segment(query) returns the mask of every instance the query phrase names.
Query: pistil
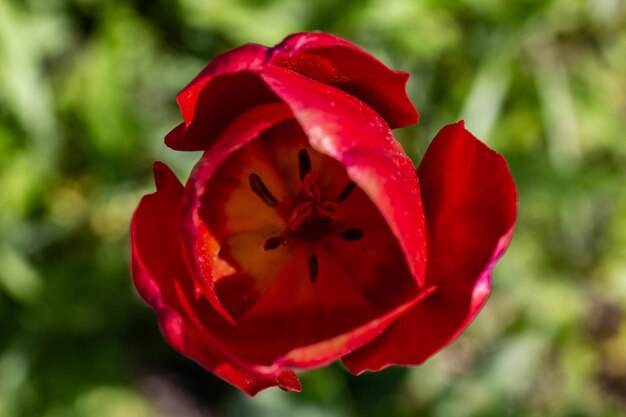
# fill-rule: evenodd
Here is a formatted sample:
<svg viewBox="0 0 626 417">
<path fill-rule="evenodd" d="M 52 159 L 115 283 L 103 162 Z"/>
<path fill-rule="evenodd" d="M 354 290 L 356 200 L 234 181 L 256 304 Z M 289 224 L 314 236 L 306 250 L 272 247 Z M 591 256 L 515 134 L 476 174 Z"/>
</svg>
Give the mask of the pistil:
<svg viewBox="0 0 626 417">
<path fill-rule="evenodd" d="M 276 209 L 284 219 L 287 228 L 276 236 L 269 237 L 263 244 L 264 251 L 271 251 L 291 242 L 306 241 L 307 251 L 312 251 L 314 242 L 321 238 L 324 234 L 337 233 L 344 241 L 354 241 L 361 240 L 364 236 L 363 230 L 359 228 L 351 228 L 338 232 L 337 226 L 343 217 L 343 210 L 339 205 L 348 198 L 356 188 L 355 182 L 349 182 L 341 192 L 335 201 L 326 199 L 317 182 L 317 174 L 313 171 L 310 156 L 306 149 L 300 149 L 297 156 L 298 160 L 298 173 L 302 184 L 301 189 L 293 200 L 279 202 L 269 190 L 258 174 L 252 172 L 249 176 L 250 189 L 267 205 Z M 319 263 L 315 252 L 307 256 L 307 267 L 311 283 L 315 283 L 319 275 Z"/>
</svg>

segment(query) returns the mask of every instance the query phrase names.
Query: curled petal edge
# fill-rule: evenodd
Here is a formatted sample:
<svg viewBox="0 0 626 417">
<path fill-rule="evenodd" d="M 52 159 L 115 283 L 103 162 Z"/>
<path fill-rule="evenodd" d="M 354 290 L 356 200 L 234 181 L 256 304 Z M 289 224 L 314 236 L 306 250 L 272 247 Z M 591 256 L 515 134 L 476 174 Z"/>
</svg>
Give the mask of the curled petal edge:
<svg viewBox="0 0 626 417">
<path fill-rule="evenodd" d="M 407 126 L 418 122 L 419 115 L 407 96 L 406 89 L 408 73 L 390 69 L 375 57 L 344 39 L 321 32 L 306 32 L 291 35 L 273 48 L 255 44 L 249 44 L 224 52 L 213 59 L 176 97 L 184 121 L 166 135 L 165 142 L 172 149 L 184 151 L 205 150 L 221 133 L 220 125 L 227 123 L 239 114 L 255 106 L 279 100 L 268 94 L 263 86 L 253 80 L 262 81 L 260 77 L 267 68 L 278 67 L 298 72 L 305 76 L 333 86 L 354 96 L 376 110 L 391 128 Z M 213 85 L 217 85 L 230 76 L 237 76 L 247 74 L 241 81 L 245 80 L 249 94 L 244 95 L 236 87 L 242 83 L 235 83 L 228 88 L 234 98 L 229 103 L 239 103 L 226 110 L 215 107 L 215 102 L 202 110 L 204 115 L 219 112 L 220 118 L 212 119 L 215 126 L 194 127 L 194 118 L 201 105 L 203 91 Z M 206 128 L 211 131 L 201 134 Z"/>
<path fill-rule="evenodd" d="M 346 167 L 349 177 L 367 194 L 383 216 L 404 252 L 407 263 L 418 288 L 425 289 L 426 261 L 427 252 L 426 241 L 426 222 L 422 204 L 419 182 L 412 163 L 392 134 L 389 128 L 379 115 L 364 103 L 342 91 L 290 71 L 275 67 L 264 72 L 262 76 L 267 84 L 290 108 L 298 122 L 307 135 L 313 148 L 339 162 Z M 409 235 L 404 230 L 412 230 Z"/>
<path fill-rule="evenodd" d="M 282 370 L 275 375 L 267 376 L 256 375 L 245 370 L 230 362 L 198 336 L 198 331 L 182 311 L 173 295 L 164 296 L 154 273 L 159 271 L 151 271 L 144 259 L 142 252 L 139 248 L 138 241 L 142 232 L 138 231 L 139 216 L 147 210 L 160 209 L 165 205 L 167 210 L 174 210 L 178 204 L 174 201 L 157 201 L 170 193 L 182 197 L 182 186 L 174 175 L 165 164 L 158 162 L 154 166 L 154 174 L 157 191 L 144 197 L 139 204 L 131 222 L 131 267 L 133 280 L 140 297 L 153 308 L 157 316 L 162 333 L 167 342 L 180 353 L 189 357 L 218 376 L 251 396 L 268 387 L 277 386 L 286 391 L 301 391 L 301 384 L 292 370 Z M 161 262 L 170 262 L 175 260 L 162 257 Z M 176 257 L 177 253 L 169 253 L 169 257 Z M 172 276 L 160 278 L 174 280 Z M 172 266 L 164 266 L 165 271 Z M 175 218 L 170 212 L 171 221 Z M 174 242 L 164 242 L 165 245 L 170 244 Z M 158 230 L 159 225 L 154 225 Z"/>
<path fill-rule="evenodd" d="M 503 158 L 478 140 L 465 129 L 463 121 L 443 128 L 427 152 L 422 162 L 427 161 L 427 167 L 420 165 L 421 175 L 425 188 L 431 187 L 424 195 L 425 199 L 434 197 L 434 201 L 425 202 L 431 237 L 430 247 L 436 247 L 433 241 L 440 238 L 439 247 L 433 254 L 429 253 L 429 262 L 435 262 L 428 267 L 428 282 L 440 284 L 438 290 L 386 330 L 381 337 L 341 359 L 349 371 L 358 375 L 367 370 L 377 371 L 392 365 L 416 365 L 422 363 L 456 338 L 472 321 L 484 305 L 490 293 L 492 272 L 498 259 L 504 254 L 511 240 L 517 215 L 517 191 L 511 175 Z M 485 243 L 468 243 L 465 250 L 474 255 L 461 255 L 461 264 L 454 264 L 446 252 L 450 250 L 450 226 L 447 221 L 437 221 L 438 213 L 451 208 L 439 205 L 447 199 L 440 183 L 447 180 L 441 171 L 445 167 L 457 176 L 451 183 L 458 183 L 460 177 L 457 171 L 464 167 L 450 166 L 450 162 L 467 162 L 471 157 L 482 158 L 481 164 L 474 161 L 474 173 L 464 172 L 462 179 L 472 178 L 476 181 L 493 181 L 486 201 L 500 218 L 490 219 L 493 237 L 487 253 Z M 437 318 L 442 319 L 442 311 L 451 309 L 441 305 L 442 300 L 458 300 L 458 294 L 452 295 L 459 284 L 436 281 L 441 276 L 463 277 L 463 270 L 477 270 L 467 298 L 467 310 L 461 316 L 458 310 L 446 318 L 455 322 L 445 324 L 446 329 L 434 327 L 430 320 Z M 420 335 L 408 341 L 403 335 L 422 331 Z M 475 264 L 474 256 L 480 253 L 484 260 L 482 264 Z M 486 219 L 474 218 L 477 226 Z M 400 339 L 405 341 L 398 350 Z M 476 197 L 470 193 L 463 197 Z M 480 225 L 479 230 L 488 231 Z"/>
</svg>

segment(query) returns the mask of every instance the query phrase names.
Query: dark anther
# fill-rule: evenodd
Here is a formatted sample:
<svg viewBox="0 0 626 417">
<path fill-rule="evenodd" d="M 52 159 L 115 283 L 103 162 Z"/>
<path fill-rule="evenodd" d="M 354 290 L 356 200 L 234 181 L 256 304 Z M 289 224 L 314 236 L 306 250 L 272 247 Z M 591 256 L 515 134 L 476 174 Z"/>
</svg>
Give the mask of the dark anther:
<svg viewBox="0 0 626 417">
<path fill-rule="evenodd" d="M 317 279 L 319 272 L 318 260 L 316 256 L 314 254 L 313 256 L 309 256 L 307 261 L 308 263 L 308 268 L 310 276 L 311 283 L 315 283 Z"/>
<path fill-rule="evenodd" d="M 354 241 L 362 239 L 364 237 L 364 233 L 361 229 L 357 228 L 351 228 L 353 229 L 348 229 L 340 233 L 341 236 L 344 240 L 349 241 Z"/>
<path fill-rule="evenodd" d="M 264 250 L 269 251 L 267 250 L 272 250 L 277 248 L 280 246 L 282 242 L 280 238 L 276 237 L 271 237 L 266 240 L 264 244 Z"/>
<path fill-rule="evenodd" d="M 258 195 L 264 203 L 271 207 L 275 206 L 277 202 L 276 198 L 272 195 L 265 185 L 260 177 L 257 174 L 253 173 L 249 175 L 249 179 L 250 187 L 254 193 Z"/>
<path fill-rule="evenodd" d="M 349 197 L 349 196 L 356 187 L 356 185 L 354 182 L 350 182 L 343 190 L 340 195 L 339 197 L 339 201 L 343 201 Z"/>
<path fill-rule="evenodd" d="M 301 149 L 298 154 L 298 158 L 299 168 L 300 179 L 303 180 L 306 175 L 311 171 L 311 162 L 310 157 L 306 149 Z"/>
</svg>

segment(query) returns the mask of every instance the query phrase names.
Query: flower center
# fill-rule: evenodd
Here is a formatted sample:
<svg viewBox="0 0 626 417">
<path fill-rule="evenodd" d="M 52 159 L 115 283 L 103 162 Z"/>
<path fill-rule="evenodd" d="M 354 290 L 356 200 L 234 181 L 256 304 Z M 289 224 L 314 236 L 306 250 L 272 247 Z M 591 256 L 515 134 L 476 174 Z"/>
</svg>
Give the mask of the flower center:
<svg viewBox="0 0 626 417">
<path fill-rule="evenodd" d="M 316 177 L 315 173 L 311 172 L 304 176 L 302 189 L 295 198 L 295 202 L 287 220 L 287 224 L 290 231 L 302 239 L 312 241 L 331 231 L 334 222 L 340 219 L 339 206 L 336 202 L 324 199 L 321 191 L 316 183 Z"/>
<path fill-rule="evenodd" d="M 276 209 L 283 218 L 286 226 L 284 230 L 277 236 L 271 237 L 265 241 L 264 247 L 266 251 L 275 249 L 287 244 L 294 244 L 298 242 L 306 242 L 310 253 L 307 258 L 307 263 L 310 279 L 312 283 L 316 281 L 320 271 L 318 261 L 311 244 L 325 235 L 334 234 L 347 241 L 355 241 L 364 238 L 364 232 L 359 228 L 341 229 L 343 214 L 341 203 L 349 197 L 356 187 L 355 182 L 349 182 L 336 199 L 328 198 L 317 183 L 317 175 L 312 169 L 311 160 L 307 149 L 301 149 L 298 153 L 298 160 L 299 176 L 302 183 L 301 189 L 291 201 L 279 202 L 272 194 L 258 175 L 254 173 L 249 175 L 249 182 L 251 190 L 267 205 Z"/>
</svg>

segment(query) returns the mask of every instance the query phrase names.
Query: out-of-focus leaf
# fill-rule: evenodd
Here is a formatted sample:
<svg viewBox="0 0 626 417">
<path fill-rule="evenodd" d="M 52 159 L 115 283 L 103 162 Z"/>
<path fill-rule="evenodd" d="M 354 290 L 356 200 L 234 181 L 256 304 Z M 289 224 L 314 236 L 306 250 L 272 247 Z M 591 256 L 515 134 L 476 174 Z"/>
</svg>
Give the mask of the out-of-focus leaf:
<svg viewBox="0 0 626 417">
<path fill-rule="evenodd" d="M 27 260 L 18 252 L 7 244 L 0 244 L 0 265 L 3 265 L 0 269 L 0 287 L 10 295 L 20 302 L 26 302 L 33 301 L 39 294 L 41 290 L 41 278 L 39 274 Z"/>
</svg>

